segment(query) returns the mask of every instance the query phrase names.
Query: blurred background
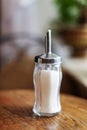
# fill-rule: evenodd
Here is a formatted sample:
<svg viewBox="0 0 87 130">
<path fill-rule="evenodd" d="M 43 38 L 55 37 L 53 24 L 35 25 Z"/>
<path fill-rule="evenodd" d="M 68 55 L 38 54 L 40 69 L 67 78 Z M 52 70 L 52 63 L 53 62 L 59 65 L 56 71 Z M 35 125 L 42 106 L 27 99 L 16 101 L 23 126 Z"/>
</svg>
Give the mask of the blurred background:
<svg viewBox="0 0 87 130">
<path fill-rule="evenodd" d="M 61 88 L 61 92 L 78 96 L 85 98 L 87 98 L 87 0 L 0 0 L 1 2 L 1 17 L 0 21 L 1 25 L 1 30 L 0 43 L 1 53 L 0 60 L 1 60 L 0 64 L 1 68 L 0 77 L 0 90 L 15 89 L 33 89 L 33 77 L 34 61 L 34 57 L 37 55 L 44 53 L 45 41 L 44 37 L 48 29 L 52 29 L 52 48 L 53 52 L 62 57 L 62 62 L 63 79 Z"/>
</svg>

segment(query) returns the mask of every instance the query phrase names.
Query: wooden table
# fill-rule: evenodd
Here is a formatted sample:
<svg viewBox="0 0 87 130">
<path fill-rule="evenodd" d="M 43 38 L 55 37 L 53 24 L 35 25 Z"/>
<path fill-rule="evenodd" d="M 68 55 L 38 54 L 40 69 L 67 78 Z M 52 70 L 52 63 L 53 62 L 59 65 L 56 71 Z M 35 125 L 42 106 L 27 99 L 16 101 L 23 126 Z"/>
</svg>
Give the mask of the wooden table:
<svg viewBox="0 0 87 130">
<path fill-rule="evenodd" d="M 61 99 L 62 109 L 61 113 L 53 117 L 45 118 L 47 117 L 41 117 L 35 116 L 33 112 L 32 113 L 32 109 L 34 101 L 34 92 L 31 90 L 4 90 L 0 91 L 0 130 L 87 130 L 87 100 L 86 100 L 68 95 L 61 95 Z"/>
</svg>

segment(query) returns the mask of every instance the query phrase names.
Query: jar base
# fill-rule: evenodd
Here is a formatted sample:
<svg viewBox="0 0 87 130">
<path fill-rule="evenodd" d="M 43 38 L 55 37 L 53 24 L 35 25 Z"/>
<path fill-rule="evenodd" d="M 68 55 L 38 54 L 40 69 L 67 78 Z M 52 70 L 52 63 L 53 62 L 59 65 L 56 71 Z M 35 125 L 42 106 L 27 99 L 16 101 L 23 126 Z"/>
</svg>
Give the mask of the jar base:
<svg viewBox="0 0 87 130">
<path fill-rule="evenodd" d="M 41 117 L 41 116 L 44 117 L 48 117 L 55 116 L 61 112 L 61 109 L 58 111 L 54 113 L 47 113 L 37 112 L 33 107 L 33 110 L 34 114 Z"/>
</svg>

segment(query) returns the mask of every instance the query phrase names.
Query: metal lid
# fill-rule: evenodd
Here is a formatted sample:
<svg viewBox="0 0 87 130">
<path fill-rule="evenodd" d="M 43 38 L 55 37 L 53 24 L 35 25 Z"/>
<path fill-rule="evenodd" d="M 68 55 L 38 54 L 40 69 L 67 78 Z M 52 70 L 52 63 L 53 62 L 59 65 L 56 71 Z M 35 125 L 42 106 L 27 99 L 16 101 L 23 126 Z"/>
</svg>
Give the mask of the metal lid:
<svg viewBox="0 0 87 130">
<path fill-rule="evenodd" d="M 55 64 L 61 63 L 61 57 L 56 55 L 57 54 L 52 53 L 51 50 L 51 30 L 48 30 L 46 37 L 46 44 L 45 51 L 46 53 L 35 57 L 35 62 L 40 63 L 49 63 L 47 64 L 52 63 L 57 63 Z"/>
</svg>

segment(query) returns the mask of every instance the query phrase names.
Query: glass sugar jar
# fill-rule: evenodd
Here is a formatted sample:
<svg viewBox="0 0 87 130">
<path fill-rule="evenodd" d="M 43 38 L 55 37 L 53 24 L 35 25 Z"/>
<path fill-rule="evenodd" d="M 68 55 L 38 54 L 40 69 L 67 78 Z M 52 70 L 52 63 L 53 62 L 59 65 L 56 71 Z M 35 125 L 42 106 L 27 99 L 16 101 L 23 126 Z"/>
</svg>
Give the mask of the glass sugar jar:
<svg viewBox="0 0 87 130">
<path fill-rule="evenodd" d="M 51 116 L 55 115 L 61 111 L 60 94 L 60 89 L 62 77 L 61 64 L 61 57 L 57 56 L 57 55 L 52 53 L 51 50 L 51 30 L 48 30 L 46 38 L 46 53 L 42 55 L 40 55 L 35 57 L 35 65 L 33 79 L 34 83 L 35 95 L 35 100 L 33 110 L 34 113 L 39 116 Z"/>
</svg>

